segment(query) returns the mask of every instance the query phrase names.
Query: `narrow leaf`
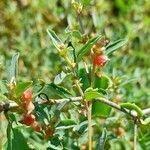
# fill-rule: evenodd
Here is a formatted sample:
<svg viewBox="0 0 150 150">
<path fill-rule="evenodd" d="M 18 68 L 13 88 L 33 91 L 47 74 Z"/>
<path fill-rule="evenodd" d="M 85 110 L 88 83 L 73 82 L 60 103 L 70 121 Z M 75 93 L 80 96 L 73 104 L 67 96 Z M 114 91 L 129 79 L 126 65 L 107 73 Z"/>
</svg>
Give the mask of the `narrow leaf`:
<svg viewBox="0 0 150 150">
<path fill-rule="evenodd" d="M 59 96 L 59 97 L 63 98 L 71 96 L 71 93 L 65 88 L 61 86 L 59 86 L 53 83 L 49 83 L 51 84 L 47 84 L 47 86 L 46 86 L 48 90 L 48 93 L 49 91 L 52 95 L 52 98 L 55 94 L 55 96 Z"/>
<path fill-rule="evenodd" d="M 76 122 L 74 120 L 70 119 L 64 119 L 66 120 L 61 120 L 61 121 L 56 128 L 57 129 L 68 129 L 73 128 L 76 124 Z"/>
<path fill-rule="evenodd" d="M 16 79 L 17 74 L 18 64 L 19 53 L 17 53 L 13 55 L 9 69 L 8 74 L 8 79 L 9 83 L 12 79 Z"/>
<path fill-rule="evenodd" d="M 50 36 L 51 39 L 55 47 L 59 50 L 60 45 L 63 43 L 58 37 L 53 30 L 48 29 L 47 31 L 49 36 Z"/>
<path fill-rule="evenodd" d="M 63 126 L 75 125 L 76 123 L 74 120 L 70 119 L 64 119 L 66 120 L 61 120 L 60 124 L 58 125 L 60 126 L 64 125 Z"/>
<path fill-rule="evenodd" d="M 89 86 L 90 88 L 90 68 L 87 69 L 89 69 L 89 73 L 87 73 L 85 68 L 82 68 L 78 69 L 78 77 L 80 78 L 80 82 L 82 85 L 82 87 L 81 87 L 84 92 Z"/>
<path fill-rule="evenodd" d="M 105 143 L 107 138 L 107 131 L 105 127 L 102 132 L 102 134 L 99 139 L 96 147 L 96 150 L 104 150 Z"/>
<path fill-rule="evenodd" d="M 127 39 L 122 39 L 118 40 L 114 42 L 109 44 L 106 48 L 106 54 L 109 55 L 110 55 L 115 51 L 120 48 L 127 43 Z"/>
<path fill-rule="evenodd" d="M 89 40 L 79 51 L 77 55 L 77 62 L 80 62 L 83 56 L 89 52 L 94 44 L 100 39 L 101 39 L 102 36 L 98 36 L 96 37 L 95 37 Z"/>
</svg>

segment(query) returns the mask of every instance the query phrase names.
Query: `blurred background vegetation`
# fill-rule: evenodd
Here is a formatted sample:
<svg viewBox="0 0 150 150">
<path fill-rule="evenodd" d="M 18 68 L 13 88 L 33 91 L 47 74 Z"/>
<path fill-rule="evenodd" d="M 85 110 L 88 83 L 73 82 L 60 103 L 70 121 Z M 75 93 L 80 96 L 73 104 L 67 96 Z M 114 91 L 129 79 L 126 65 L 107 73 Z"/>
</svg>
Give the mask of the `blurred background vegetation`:
<svg viewBox="0 0 150 150">
<path fill-rule="evenodd" d="M 19 69 L 19 73 L 18 80 L 35 80 L 38 78 L 44 79 L 47 83 L 53 81 L 55 75 L 59 73 L 63 68 L 62 61 L 48 36 L 47 31 L 46 33 L 47 28 L 51 28 L 65 41 L 68 36 L 70 31 L 74 33 L 74 37 L 81 41 L 81 35 L 82 31 L 79 26 L 77 14 L 71 4 L 71 0 L 1 0 L 0 3 L 0 65 L 1 79 L 6 79 L 8 67 L 12 56 L 15 52 L 20 52 Z M 148 0 L 94 0 L 81 0 L 83 7 L 82 15 L 81 17 L 86 35 L 83 37 L 93 34 L 99 33 L 106 36 L 111 42 L 121 38 L 128 38 L 128 44 L 122 49 L 114 53 L 110 62 L 107 66 L 106 71 L 111 76 L 113 75 L 121 77 L 125 81 L 129 82 L 122 87 L 120 87 L 119 93 L 122 98 L 122 101 L 130 101 L 135 102 L 142 108 L 150 107 L 150 59 L 149 61 L 150 53 L 150 1 Z"/>
</svg>

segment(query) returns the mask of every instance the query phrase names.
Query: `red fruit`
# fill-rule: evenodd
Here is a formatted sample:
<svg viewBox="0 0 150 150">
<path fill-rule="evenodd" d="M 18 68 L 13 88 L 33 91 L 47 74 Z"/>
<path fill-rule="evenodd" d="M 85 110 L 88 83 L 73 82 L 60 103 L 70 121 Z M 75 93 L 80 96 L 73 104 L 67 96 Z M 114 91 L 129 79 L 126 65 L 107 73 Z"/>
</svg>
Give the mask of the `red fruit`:
<svg viewBox="0 0 150 150">
<path fill-rule="evenodd" d="M 103 67 L 106 63 L 108 61 L 108 57 L 107 56 L 102 54 L 103 55 L 94 55 L 93 58 L 93 64 L 98 66 Z"/>
<path fill-rule="evenodd" d="M 35 116 L 32 114 L 28 114 L 30 115 L 25 115 L 22 121 L 20 122 L 23 124 L 25 124 L 29 126 L 30 125 L 34 123 L 35 121 Z"/>
<path fill-rule="evenodd" d="M 35 108 L 33 103 L 29 101 L 30 102 L 26 102 L 25 104 L 25 108 L 26 114 L 30 114 L 34 109 Z"/>
<path fill-rule="evenodd" d="M 30 89 L 28 89 L 23 93 L 22 98 L 24 101 L 31 101 L 32 97 L 32 90 Z"/>
<path fill-rule="evenodd" d="M 31 126 L 35 131 L 39 132 L 41 129 L 37 121 L 34 121 L 31 125 Z"/>
<path fill-rule="evenodd" d="M 31 89 L 27 89 L 23 94 L 21 98 L 21 99 L 23 102 L 26 114 L 30 114 L 34 109 L 34 106 L 31 100 L 32 100 L 32 90 Z"/>
</svg>

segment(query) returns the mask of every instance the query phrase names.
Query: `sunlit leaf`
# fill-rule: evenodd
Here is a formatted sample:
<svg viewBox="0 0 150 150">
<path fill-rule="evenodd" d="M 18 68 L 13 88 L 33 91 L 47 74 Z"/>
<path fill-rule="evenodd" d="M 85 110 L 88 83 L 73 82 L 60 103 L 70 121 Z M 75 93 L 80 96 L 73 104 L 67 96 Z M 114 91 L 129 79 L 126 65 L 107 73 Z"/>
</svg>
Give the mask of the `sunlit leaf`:
<svg viewBox="0 0 150 150">
<path fill-rule="evenodd" d="M 89 52 L 94 44 L 99 40 L 100 40 L 102 36 L 99 36 L 95 37 L 89 40 L 79 51 L 77 55 L 77 62 L 80 62 L 81 61 L 83 56 Z"/>
<path fill-rule="evenodd" d="M 109 89 L 107 88 L 111 87 L 112 83 L 111 79 L 106 75 L 104 75 L 104 74 L 99 76 L 99 75 L 96 74 L 94 80 L 94 88 L 103 89 Z"/>
<path fill-rule="evenodd" d="M 19 53 L 17 53 L 13 55 L 10 66 L 8 72 L 8 81 L 11 81 L 12 79 L 16 79 L 18 68 L 18 63 Z"/>
<path fill-rule="evenodd" d="M 47 31 L 49 36 L 50 36 L 51 39 L 55 47 L 59 50 L 60 46 L 63 42 L 61 41 L 53 30 L 49 29 Z"/>
<path fill-rule="evenodd" d="M 96 117 L 104 117 L 104 118 L 109 116 L 109 115 L 111 111 L 111 107 L 99 101 L 94 101 L 92 104 L 92 115 Z"/>
<path fill-rule="evenodd" d="M 76 123 L 74 120 L 70 119 L 64 119 L 66 120 L 61 120 L 61 121 L 56 128 L 57 129 L 68 129 L 73 127 L 77 124 Z"/>
<path fill-rule="evenodd" d="M 61 98 L 70 97 L 72 95 L 67 89 L 61 86 L 59 86 L 53 83 L 49 83 L 51 84 L 46 84 L 43 90 L 43 92 L 44 92 L 48 95 L 52 97 L 50 98 L 61 97 Z"/>
<path fill-rule="evenodd" d="M 107 55 L 111 55 L 113 52 L 117 50 L 123 46 L 127 43 L 127 39 L 121 39 L 119 40 L 118 40 L 114 42 L 109 44 L 106 48 L 106 53 Z"/>
<path fill-rule="evenodd" d="M 27 81 L 29 82 L 19 82 L 16 87 L 15 92 L 16 97 L 22 96 L 20 95 L 28 88 L 32 85 L 32 81 Z"/>
<path fill-rule="evenodd" d="M 85 99 L 88 101 L 98 98 L 102 97 L 102 94 L 98 92 L 94 89 L 88 89 L 87 91 L 86 89 L 84 96 L 85 94 Z"/>
</svg>

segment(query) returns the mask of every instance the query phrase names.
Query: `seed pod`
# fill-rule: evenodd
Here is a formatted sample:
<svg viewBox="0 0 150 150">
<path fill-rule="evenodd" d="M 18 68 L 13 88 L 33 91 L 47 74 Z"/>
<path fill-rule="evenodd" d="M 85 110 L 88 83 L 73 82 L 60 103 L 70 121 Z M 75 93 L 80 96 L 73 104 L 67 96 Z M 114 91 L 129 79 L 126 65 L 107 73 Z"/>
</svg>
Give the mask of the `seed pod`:
<svg viewBox="0 0 150 150">
<path fill-rule="evenodd" d="M 31 89 L 27 89 L 23 94 L 22 96 L 22 100 L 25 101 L 31 101 L 32 97 L 32 90 Z"/>
<path fill-rule="evenodd" d="M 107 56 L 102 54 L 103 55 L 95 55 L 94 53 L 93 60 L 93 64 L 97 66 L 103 67 L 109 59 L 108 58 Z"/>
<path fill-rule="evenodd" d="M 40 132 L 41 130 L 41 128 L 38 122 L 36 121 L 34 121 L 31 125 L 31 126 L 35 131 Z"/>
<path fill-rule="evenodd" d="M 29 126 L 30 125 L 35 121 L 35 116 L 32 114 L 28 114 L 30 115 L 24 115 L 24 116 L 23 120 L 20 121 L 21 123 Z"/>
</svg>

